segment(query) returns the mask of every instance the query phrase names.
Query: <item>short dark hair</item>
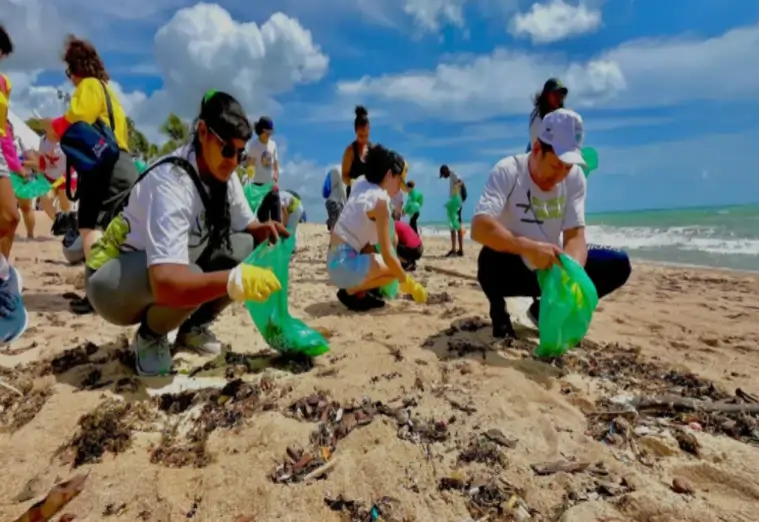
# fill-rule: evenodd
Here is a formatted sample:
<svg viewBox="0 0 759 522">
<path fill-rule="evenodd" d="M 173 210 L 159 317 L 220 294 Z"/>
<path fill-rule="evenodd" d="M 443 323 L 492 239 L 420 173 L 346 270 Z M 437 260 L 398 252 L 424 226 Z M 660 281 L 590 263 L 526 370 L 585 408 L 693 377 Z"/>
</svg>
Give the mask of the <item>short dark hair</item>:
<svg viewBox="0 0 759 522">
<path fill-rule="evenodd" d="M 226 92 L 216 91 L 209 91 L 203 98 L 198 119 L 202 120 L 224 140 L 239 139 L 246 141 L 250 140 L 253 132 L 250 123 L 242 106 L 235 98 Z"/>
<path fill-rule="evenodd" d="M 0 54 L 7 56 L 13 53 L 14 47 L 10 36 L 7 32 L 3 25 L 0 25 Z"/>
<path fill-rule="evenodd" d="M 408 180 L 406 184 L 408 188 L 409 188 L 413 189 L 415 186 L 415 182 L 412 180 Z"/>
<path fill-rule="evenodd" d="M 273 132 L 274 128 L 273 122 L 271 118 L 266 116 L 261 116 L 254 126 L 255 135 L 259 136 L 265 131 L 269 131 Z"/>
<path fill-rule="evenodd" d="M 80 39 L 70 34 L 66 39 L 64 46 L 63 60 L 67 65 L 67 74 L 83 78 L 95 78 L 104 82 L 108 82 L 110 77 L 101 58 L 98 53 L 93 44 L 86 40 Z"/>
</svg>

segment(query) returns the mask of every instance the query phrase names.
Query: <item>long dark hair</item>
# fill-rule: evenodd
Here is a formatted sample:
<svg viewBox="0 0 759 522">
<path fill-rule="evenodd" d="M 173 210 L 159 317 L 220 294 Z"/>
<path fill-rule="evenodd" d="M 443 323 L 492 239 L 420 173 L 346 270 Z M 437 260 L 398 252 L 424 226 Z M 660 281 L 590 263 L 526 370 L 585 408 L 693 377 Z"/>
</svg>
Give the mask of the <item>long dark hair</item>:
<svg viewBox="0 0 759 522">
<path fill-rule="evenodd" d="M 549 113 L 555 109 L 549 105 L 548 96 L 551 92 L 539 91 L 533 95 L 533 105 L 534 107 L 531 113 L 530 122 L 534 121 L 538 116 L 542 119 Z"/>
<path fill-rule="evenodd" d="M 13 53 L 14 48 L 13 43 L 9 35 L 4 26 L 0 24 L 0 55 L 4 56 L 8 56 Z"/>
<path fill-rule="evenodd" d="M 200 113 L 196 120 L 192 137 L 192 149 L 196 155 L 202 154 L 202 146 L 197 131 L 197 122 L 203 120 L 207 127 L 223 139 L 240 139 L 247 142 L 251 139 L 253 131 L 242 107 L 236 99 L 227 93 L 216 91 L 209 91 L 204 97 L 201 103 Z M 207 176 L 202 180 L 209 188 L 209 195 L 210 205 L 205 210 L 205 225 L 208 231 L 209 249 L 214 250 L 230 250 L 231 214 L 228 193 L 228 183 L 217 180 L 211 176 Z"/>
</svg>

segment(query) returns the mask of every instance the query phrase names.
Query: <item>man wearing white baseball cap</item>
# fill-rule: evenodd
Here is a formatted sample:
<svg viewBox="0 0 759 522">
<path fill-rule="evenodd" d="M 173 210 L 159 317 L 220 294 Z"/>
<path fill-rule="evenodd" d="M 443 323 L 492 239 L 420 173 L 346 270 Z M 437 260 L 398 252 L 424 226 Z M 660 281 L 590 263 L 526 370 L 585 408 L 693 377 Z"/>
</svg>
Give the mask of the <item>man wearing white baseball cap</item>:
<svg viewBox="0 0 759 522">
<path fill-rule="evenodd" d="M 596 286 L 600 298 L 623 286 L 631 272 L 629 257 L 624 252 L 597 246 L 588 247 L 585 237 L 586 180 L 580 166 L 585 164 L 581 152 L 584 135 L 582 118 L 575 111 L 559 109 L 546 115 L 532 152 L 505 158 L 496 164 L 488 179 L 475 211 L 471 229 L 471 238 L 483 246 L 478 261 L 478 280 L 490 304 L 490 315 L 493 322 L 493 336 L 502 337 L 516 336 L 505 303 L 505 298 L 521 296 L 536 298 L 528 314 L 538 323 L 540 289 L 535 270 L 548 268 L 558 262 L 558 255 L 563 252 L 585 267 L 587 273 Z"/>
</svg>

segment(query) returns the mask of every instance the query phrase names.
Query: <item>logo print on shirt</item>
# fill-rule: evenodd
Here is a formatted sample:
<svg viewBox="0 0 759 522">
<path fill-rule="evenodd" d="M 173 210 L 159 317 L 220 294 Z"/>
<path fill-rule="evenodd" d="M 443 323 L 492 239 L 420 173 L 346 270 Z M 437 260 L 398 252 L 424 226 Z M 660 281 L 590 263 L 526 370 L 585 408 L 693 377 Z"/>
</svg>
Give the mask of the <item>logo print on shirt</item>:
<svg viewBox="0 0 759 522">
<path fill-rule="evenodd" d="M 267 168 L 272 166 L 273 164 L 273 157 L 271 153 L 267 150 L 262 153 L 261 158 L 261 162 L 262 166 L 267 167 Z"/>
</svg>

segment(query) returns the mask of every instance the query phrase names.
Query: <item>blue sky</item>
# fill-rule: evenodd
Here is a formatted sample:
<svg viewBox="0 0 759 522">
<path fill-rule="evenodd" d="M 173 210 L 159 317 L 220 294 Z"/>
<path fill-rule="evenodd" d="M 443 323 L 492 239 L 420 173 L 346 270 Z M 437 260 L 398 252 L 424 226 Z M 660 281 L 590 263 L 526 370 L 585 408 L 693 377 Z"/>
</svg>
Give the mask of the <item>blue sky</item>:
<svg viewBox="0 0 759 522">
<path fill-rule="evenodd" d="M 583 115 L 587 129 L 586 144 L 599 149 L 602 167 L 590 178 L 588 207 L 591 212 L 759 202 L 759 177 L 752 172 L 759 130 L 759 3 L 748 0 L 715 1 L 591 0 L 372 0 L 261 1 L 254 4 L 235 0 L 200 5 L 182 0 L 134 0 L 127 11 L 120 3 L 99 5 L 87 0 L 31 0 L 21 5 L 12 0 L 0 0 L 0 20 L 17 31 L 18 56 L 2 66 L 15 81 L 12 109 L 22 115 L 55 113 L 59 108 L 54 88 L 67 88 L 58 59 L 63 34 L 70 31 L 93 39 L 123 94 L 124 105 L 146 134 L 158 140 L 157 126 L 172 109 L 190 120 L 203 91 L 211 87 L 230 91 L 242 101 L 253 117 L 266 113 L 274 118 L 283 159 L 283 184 L 305 194 L 312 218 L 325 213 L 318 192 L 328 167 L 339 162 L 343 149 L 352 139 L 352 109 L 357 102 L 367 106 L 372 120 L 372 140 L 397 149 L 410 161 L 410 174 L 426 194 L 425 219 L 442 219 L 445 187 L 436 174 L 440 163 L 450 163 L 467 182 L 471 196 L 464 213 L 469 214 L 492 165 L 505 156 L 525 149 L 530 96 L 548 76 L 559 75 L 571 90 L 566 104 Z M 85 22 L 73 15 L 85 7 L 93 16 Z"/>
</svg>

